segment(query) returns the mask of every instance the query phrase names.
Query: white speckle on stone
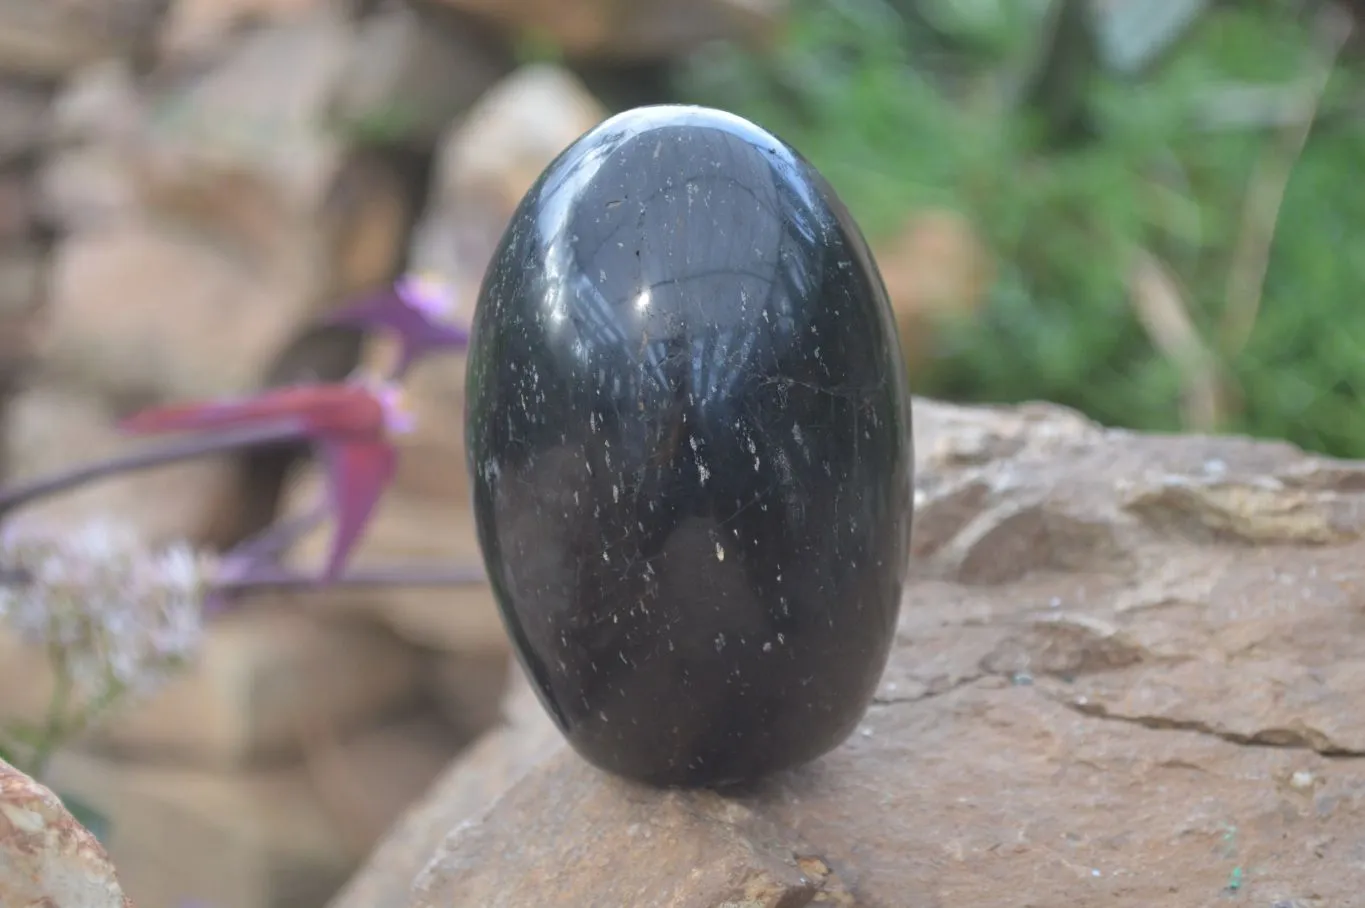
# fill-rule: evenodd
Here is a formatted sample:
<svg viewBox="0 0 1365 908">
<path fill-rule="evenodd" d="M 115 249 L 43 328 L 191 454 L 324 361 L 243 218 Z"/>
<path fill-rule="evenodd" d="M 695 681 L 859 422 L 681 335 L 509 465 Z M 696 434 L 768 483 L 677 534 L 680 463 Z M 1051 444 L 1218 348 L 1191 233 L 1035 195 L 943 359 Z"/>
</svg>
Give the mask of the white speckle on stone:
<svg viewBox="0 0 1365 908">
<path fill-rule="evenodd" d="M 723 562 L 725 559 L 725 552 L 721 544 L 718 540 L 715 545 L 716 558 L 719 562 Z"/>
<path fill-rule="evenodd" d="M 718 633 L 715 639 L 715 647 L 718 653 L 725 648 L 726 641 L 724 633 Z"/>
<path fill-rule="evenodd" d="M 771 652 L 773 647 L 771 641 L 764 643 L 762 647 L 763 652 Z"/>
<path fill-rule="evenodd" d="M 1290 779 L 1290 784 L 1292 788 L 1299 790 L 1305 790 L 1311 788 L 1315 781 L 1315 776 L 1311 771 L 1305 770 L 1298 770 L 1293 773 Z"/>
</svg>

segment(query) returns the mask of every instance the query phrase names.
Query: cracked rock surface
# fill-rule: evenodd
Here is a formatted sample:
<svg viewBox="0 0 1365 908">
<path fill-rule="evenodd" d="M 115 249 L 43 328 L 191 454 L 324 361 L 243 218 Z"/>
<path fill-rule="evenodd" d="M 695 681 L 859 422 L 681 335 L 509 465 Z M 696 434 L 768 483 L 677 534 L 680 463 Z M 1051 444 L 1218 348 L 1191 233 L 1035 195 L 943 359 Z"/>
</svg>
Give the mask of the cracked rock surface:
<svg viewBox="0 0 1365 908">
<path fill-rule="evenodd" d="M 1365 905 L 1365 465 L 1309 456 L 1289 445 L 1234 438 L 1166 437 L 1107 430 L 1059 407 L 961 408 L 917 400 L 917 518 L 912 565 L 894 653 L 874 704 L 851 739 L 826 758 L 735 795 L 656 793 L 597 774 L 536 725 L 499 733 L 536 735 L 543 759 L 451 814 L 447 828 L 405 838 L 416 880 L 362 871 L 396 906 L 645 904 L 665 906 L 1115 906 L 1240 904 L 1287 907 Z"/>
</svg>

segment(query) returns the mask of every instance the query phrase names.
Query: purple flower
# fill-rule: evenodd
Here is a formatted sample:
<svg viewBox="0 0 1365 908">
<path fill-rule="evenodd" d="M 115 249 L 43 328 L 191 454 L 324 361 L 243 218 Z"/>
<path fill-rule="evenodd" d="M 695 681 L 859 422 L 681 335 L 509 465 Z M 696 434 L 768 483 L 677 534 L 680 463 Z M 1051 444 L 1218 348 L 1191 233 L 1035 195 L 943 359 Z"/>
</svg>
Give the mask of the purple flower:
<svg viewBox="0 0 1365 908">
<path fill-rule="evenodd" d="M 341 576 L 351 552 L 362 536 L 380 498 L 395 474 L 398 459 L 392 436 L 412 430 L 412 418 L 401 408 L 401 394 L 393 384 L 356 381 L 344 383 L 307 385 L 270 389 L 245 398 L 193 402 L 146 409 L 122 421 L 119 428 L 139 435 L 186 431 L 212 431 L 237 427 L 293 426 L 299 437 L 314 443 L 323 459 L 327 482 L 330 514 L 334 523 L 333 545 L 320 579 L 329 582 Z M 243 565 L 232 563 L 234 569 L 248 569 L 253 561 Z"/>
<path fill-rule="evenodd" d="M 386 290 L 332 313 L 326 321 L 332 324 L 357 326 L 385 331 L 397 339 L 400 349 L 399 360 L 391 377 L 395 380 L 401 380 L 415 361 L 428 353 L 462 350 L 468 346 L 469 332 L 449 321 L 456 308 L 454 293 L 450 285 L 430 272 L 404 275 Z"/>
</svg>

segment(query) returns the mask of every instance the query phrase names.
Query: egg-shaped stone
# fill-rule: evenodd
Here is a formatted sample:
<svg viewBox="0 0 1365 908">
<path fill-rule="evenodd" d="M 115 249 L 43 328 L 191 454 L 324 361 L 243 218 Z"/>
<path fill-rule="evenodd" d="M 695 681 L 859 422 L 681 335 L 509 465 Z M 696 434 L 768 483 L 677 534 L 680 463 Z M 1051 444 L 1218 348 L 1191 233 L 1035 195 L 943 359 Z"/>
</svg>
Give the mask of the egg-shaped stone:
<svg viewBox="0 0 1365 908">
<path fill-rule="evenodd" d="M 841 743 L 861 721 L 875 691 L 893 641 L 910 547 L 913 465 L 910 398 L 892 310 L 866 240 L 828 182 L 790 146 L 743 118 L 708 108 L 655 105 L 617 115 L 581 137 L 545 170 L 513 215 L 485 275 L 473 321 L 467 379 L 466 442 L 478 536 L 491 584 L 517 655 L 568 742 L 587 760 L 610 772 L 656 785 L 688 787 L 742 782 L 814 759 Z"/>
</svg>

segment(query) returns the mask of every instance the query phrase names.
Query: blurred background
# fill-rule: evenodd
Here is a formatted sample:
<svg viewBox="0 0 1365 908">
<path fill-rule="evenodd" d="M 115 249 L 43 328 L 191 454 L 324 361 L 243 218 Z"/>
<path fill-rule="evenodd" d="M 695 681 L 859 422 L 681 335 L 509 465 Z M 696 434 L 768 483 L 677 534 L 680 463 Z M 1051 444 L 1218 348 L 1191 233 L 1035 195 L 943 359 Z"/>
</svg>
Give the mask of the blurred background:
<svg viewBox="0 0 1365 908">
<path fill-rule="evenodd" d="M 888 283 L 916 393 L 966 402 L 1058 401 L 1108 424 L 1160 431 L 1247 432 L 1339 456 L 1365 457 L 1365 181 L 1365 33 L 1351 5 L 1297 0 L 784 0 L 0 0 L 0 478 L 20 479 L 118 451 L 114 420 L 144 405 L 311 379 L 338 379 L 389 352 L 349 331 L 318 326 L 322 313 L 409 270 L 433 268 L 456 282 L 466 323 L 485 263 L 517 201 L 555 154 L 609 113 L 640 104 L 679 101 L 723 106 L 777 132 L 823 170 L 864 227 Z M 173 908 L 192 898 L 223 908 L 323 905 L 391 823 L 496 716 L 508 669 L 506 645 L 486 588 L 263 597 L 213 627 L 203 660 L 187 677 L 94 734 L 55 766 L 56 782 L 109 816 L 109 844 L 129 893 L 142 908 Z M 110 512 L 154 538 L 223 546 L 313 502 L 318 478 L 300 450 L 279 448 L 114 480 L 31 509 L 57 521 Z M 357 562 L 420 558 L 476 563 L 460 437 L 463 361 L 425 362 L 410 379 L 419 428 Z M 0 717 L 40 714 L 50 684 L 41 658 L 0 635 Z M 326 532 L 300 546 L 299 561 L 318 558 Z"/>
</svg>

